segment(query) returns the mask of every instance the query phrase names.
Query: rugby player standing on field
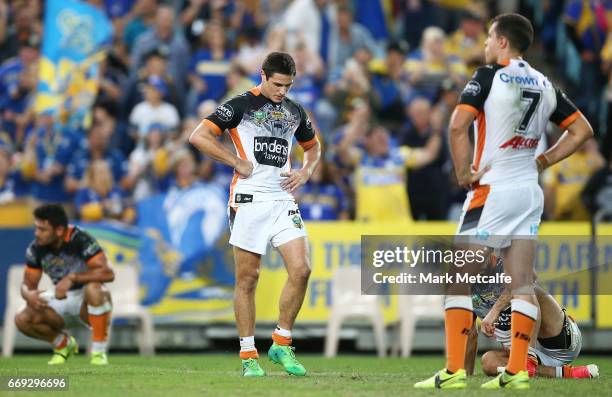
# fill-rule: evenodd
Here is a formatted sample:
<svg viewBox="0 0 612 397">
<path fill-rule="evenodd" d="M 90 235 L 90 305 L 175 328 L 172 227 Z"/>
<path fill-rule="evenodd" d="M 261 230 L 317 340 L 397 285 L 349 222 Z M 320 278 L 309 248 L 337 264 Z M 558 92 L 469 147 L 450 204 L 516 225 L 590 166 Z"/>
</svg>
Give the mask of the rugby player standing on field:
<svg viewBox="0 0 612 397">
<path fill-rule="evenodd" d="M 549 166 L 562 160 L 578 150 L 593 134 L 591 126 L 570 100 L 543 75 L 521 58 L 533 41 L 533 29 L 529 20 L 519 14 L 501 14 L 492 20 L 485 46 L 486 65 L 477 70 L 465 87 L 451 118 L 449 130 L 451 153 L 459 185 L 470 188 L 459 224 L 457 237 L 467 241 L 470 248 L 490 253 L 495 247 L 502 250 L 506 273 L 512 277 L 511 287 L 511 347 L 505 371 L 493 380 L 483 384 L 483 388 L 493 389 L 502 388 L 526 389 L 530 387 L 527 369 L 527 357 L 530 340 L 538 314 L 538 302 L 535 295 L 532 265 L 539 226 L 543 209 L 543 195 L 538 183 L 538 173 Z M 473 319 L 473 309 L 469 285 L 453 285 L 445 301 L 445 321 L 447 356 L 446 367 L 430 378 L 414 385 L 418 388 L 467 388 L 465 365 L 466 343 Z M 534 160 L 536 147 L 550 120 L 565 131 L 556 144 Z M 475 139 L 473 160 L 470 165 L 470 148 L 468 129 L 475 120 Z M 463 271 L 474 272 L 480 270 L 466 267 Z"/>
<path fill-rule="evenodd" d="M 262 66 L 260 85 L 221 104 L 214 113 L 204 119 L 192 133 L 188 141 L 205 155 L 234 168 L 234 176 L 231 184 L 228 211 L 231 233 L 229 241 L 234 251 L 236 280 L 234 303 L 235 315 L 240 341 L 240 355 L 243 365 L 242 376 L 264 376 L 265 372 L 260 367 L 254 339 L 255 319 L 255 294 L 259 273 L 261 257 L 266 253 L 268 243 L 277 248 L 281 255 L 288 273 L 288 279 L 280 296 L 278 324 L 272 335 L 273 343 L 267 354 L 274 363 L 281 364 L 289 374 L 303 376 L 307 371 L 295 358 L 291 332 L 297 315 L 303 302 L 311 270 L 306 231 L 297 205 L 292 194 L 310 178 L 320 158 L 320 145 L 308 116 L 301 105 L 286 97 L 296 73 L 294 60 L 287 53 L 273 52 L 267 56 Z M 291 169 L 289 159 L 293 136 L 305 151 L 302 169 Z M 235 147 L 236 155 L 228 150 L 217 139 L 224 131 L 228 131 Z"/>
</svg>

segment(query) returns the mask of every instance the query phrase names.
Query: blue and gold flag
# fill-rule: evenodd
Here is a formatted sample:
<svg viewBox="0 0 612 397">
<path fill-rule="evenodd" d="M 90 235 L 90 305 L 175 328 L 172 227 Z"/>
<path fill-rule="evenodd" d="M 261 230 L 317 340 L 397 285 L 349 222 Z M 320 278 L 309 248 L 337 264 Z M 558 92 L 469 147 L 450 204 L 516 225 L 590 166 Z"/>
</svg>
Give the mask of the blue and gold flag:
<svg viewBox="0 0 612 397">
<path fill-rule="evenodd" d="M 171 189 L 168 193 L 156 195 L 140 201 L 137 205 L 138 223 L 141 234 L 141 243 L 139 255 L 141 266 L 141 281 L 145 291 L 142 303 L 149 305 L 158 322 L 197 322 L 210 320 L 221 321 L 233 319 L 233 286 L 235 282 L 231 249 L 227 242 L 226 191 L 212 184 L 197 183 L 187 188 L 181 189 Z"/>
<path fill-rule="evenodd" d="M 37 97 L 35 103 L 36 113 L 51 112 L 57 115 L 69 116 L 71 125 L 82 125 L 97 94 L 99 75 L 99 63 L 105 56 L 106 44 L 110 43 L 112 35 L 112 25 L 103 12 L 95 7 L 86 3 L 74 0 L 47 0 L 45 4 L 44 28 Z"/>
</svg>

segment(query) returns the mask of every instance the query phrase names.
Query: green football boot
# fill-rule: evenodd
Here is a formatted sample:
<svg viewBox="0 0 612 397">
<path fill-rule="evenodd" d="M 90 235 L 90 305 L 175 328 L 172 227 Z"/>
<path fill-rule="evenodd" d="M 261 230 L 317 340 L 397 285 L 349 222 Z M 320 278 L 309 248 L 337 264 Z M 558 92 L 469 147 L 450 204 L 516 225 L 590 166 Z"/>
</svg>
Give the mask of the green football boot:
<svg viewBox="0 0 612 397">
<path fill-rule="evenodd" d="M 302 376 L 306 375 L 306 370 L 303 365 L 299 363 L 295 357 L 295 353 L 294 352 L 295 348 L 291 346 L 284 346 L 273 343 L 268 352 L 269 359 L 274 363 L 282 365 L 286 372 L 292 375 L 298 376 Z"/>
<path fill-rule="evenodd" d="M 242 359 L 242 375 L 245 377 L 260 377 L 265 376 L 265 373 L 259 364 L 258 359 L 252 358 L 247 359 Z"/>
<path fill-rule="evenodd" d="M 463 389 L 467 387 L 467 378 L 465 369 L 461 369 L 452 374 L 449 374 L 446 369 L 442 369 L 434 375 L 426 380 L 415 383 L 413 387 L 421 389 Z"/>
<path fill-rule="evenodd" d="M 501 388 L 510 389 L 528 389 L 530 388 L 528 371 L 524 370 L 525 371 L 521 371 L 514 375 L 510 375 L 505 371 L 500 374 L 495 378 L 481 385 L 481 388 L 488 389 L 503 389 Z"/>
<path fill-rule="evenodd" d="M 91 365 L 95 365 L 100 366 L 108 365 L 109 363 L 107 355 L 105 352 L 92 352 L 90 362 Z"/>
<path fill-rule="evenodd" d="M 60 365 L 65 364 L 69 357 L 78 353 L 78 344 L 73 336 L 69 336 L 68 343 L 64 348 L 60 349 L 54 349 L 52 358 L 48 361 L 48 365 Z"/>
</svg>

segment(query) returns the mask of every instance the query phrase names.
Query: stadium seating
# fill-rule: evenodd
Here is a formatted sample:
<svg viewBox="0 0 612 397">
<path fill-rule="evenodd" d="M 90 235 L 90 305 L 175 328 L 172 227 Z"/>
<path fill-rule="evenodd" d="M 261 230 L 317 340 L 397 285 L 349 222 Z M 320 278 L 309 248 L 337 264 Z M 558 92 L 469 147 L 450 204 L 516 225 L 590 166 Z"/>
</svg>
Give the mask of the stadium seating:
<svg viewBox="0 0 612 397">
<path fill-rule="evenodd" d="M 385 328 L 382 308 L 378 296 L 372 295 L 362 295 L 360 290 L 361 284 L 361 271 L 359 266 L 346 266 L 338 269 L 334 272 L 332 291 L 332 304 L 326 332 L 325 349 L 325 356 L 329 358 L 337 356 L 338 344 L 342 322 L 348 318 L 367 318 L 372 322 L 374 329 L 374 334 L 378 356 L 381 357 L 386 357 L 386 342 Z"/>
<path fill-rule="evenodd" d="M 398 305 L 399 319 L 397 337 L 393 344 L 392 351 L 393 356 L 397 355 L 399 349 L 401 352 L 401 357 L 410 357 L 412 349 L 414 336 L 417 323 L 420 319 L 444 319 L 444 295 L 400 295 Z"/>
<path fill-rule="evenodd" d="M 139 347 L 140 355 L 152 355 L 155 353 L 154 348 L 154 330 L 153 319 L 147 308 L 140 304 L 139 295 L 140 290 L 139 283 L 139 274 L 138 270 L 135 266 L 127 265 L 113 267 L 115 275 L 115 280 L 108 285 L 113 301 L 113 311 L 112 315 L 113 319 L 122 318 L 135 318 L 140 320 L 140 331 L 137 340 Z"/>
</svg>

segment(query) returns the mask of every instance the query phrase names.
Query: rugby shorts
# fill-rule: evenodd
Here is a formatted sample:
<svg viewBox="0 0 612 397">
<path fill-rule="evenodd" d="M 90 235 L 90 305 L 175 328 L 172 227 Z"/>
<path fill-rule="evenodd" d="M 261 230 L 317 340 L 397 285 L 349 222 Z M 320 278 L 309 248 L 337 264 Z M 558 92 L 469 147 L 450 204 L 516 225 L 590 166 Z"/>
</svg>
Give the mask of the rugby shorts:
<svg viewBox="0 0 612 397">
<path fill-rule="evenodd" d="M 65 324 L 65 328 L 73 328 L 81 325 L 88 326 L 80 317 L 80 313 L 84 300 L 84 288 L 67 291 L 67 297 L 64 299 L 56 299 L 54 289 L 46 291 L 41 294 L 41 297 L 47 301 L 49 306 L 63 318 Z"/>
<path fill-rule="evenodd" d="M 509 246 L 512 240 L 519 239 L 537 239 L 544 203 L 543 192 L 537 183 L 525 183 L 521 184 L 501 185 L 496 186 L 482 185 L 468 192 L 462 211 L 456 235 L 456 242 L 475 244 L 496 248 L 504 248 Z"/>
<path fill-rule="evenodd" d="M 293 201 L 272 201 L 254 202 L 234 207 L 229 207 L 228 212 L 231 233 L 229 243 L 234 246 L 262 255 L 266 254 L 269 243 L 275 248 L 295 239 L 307 236 L 306 228 L 301 217 L 297 203 Z"/>
</svg>

